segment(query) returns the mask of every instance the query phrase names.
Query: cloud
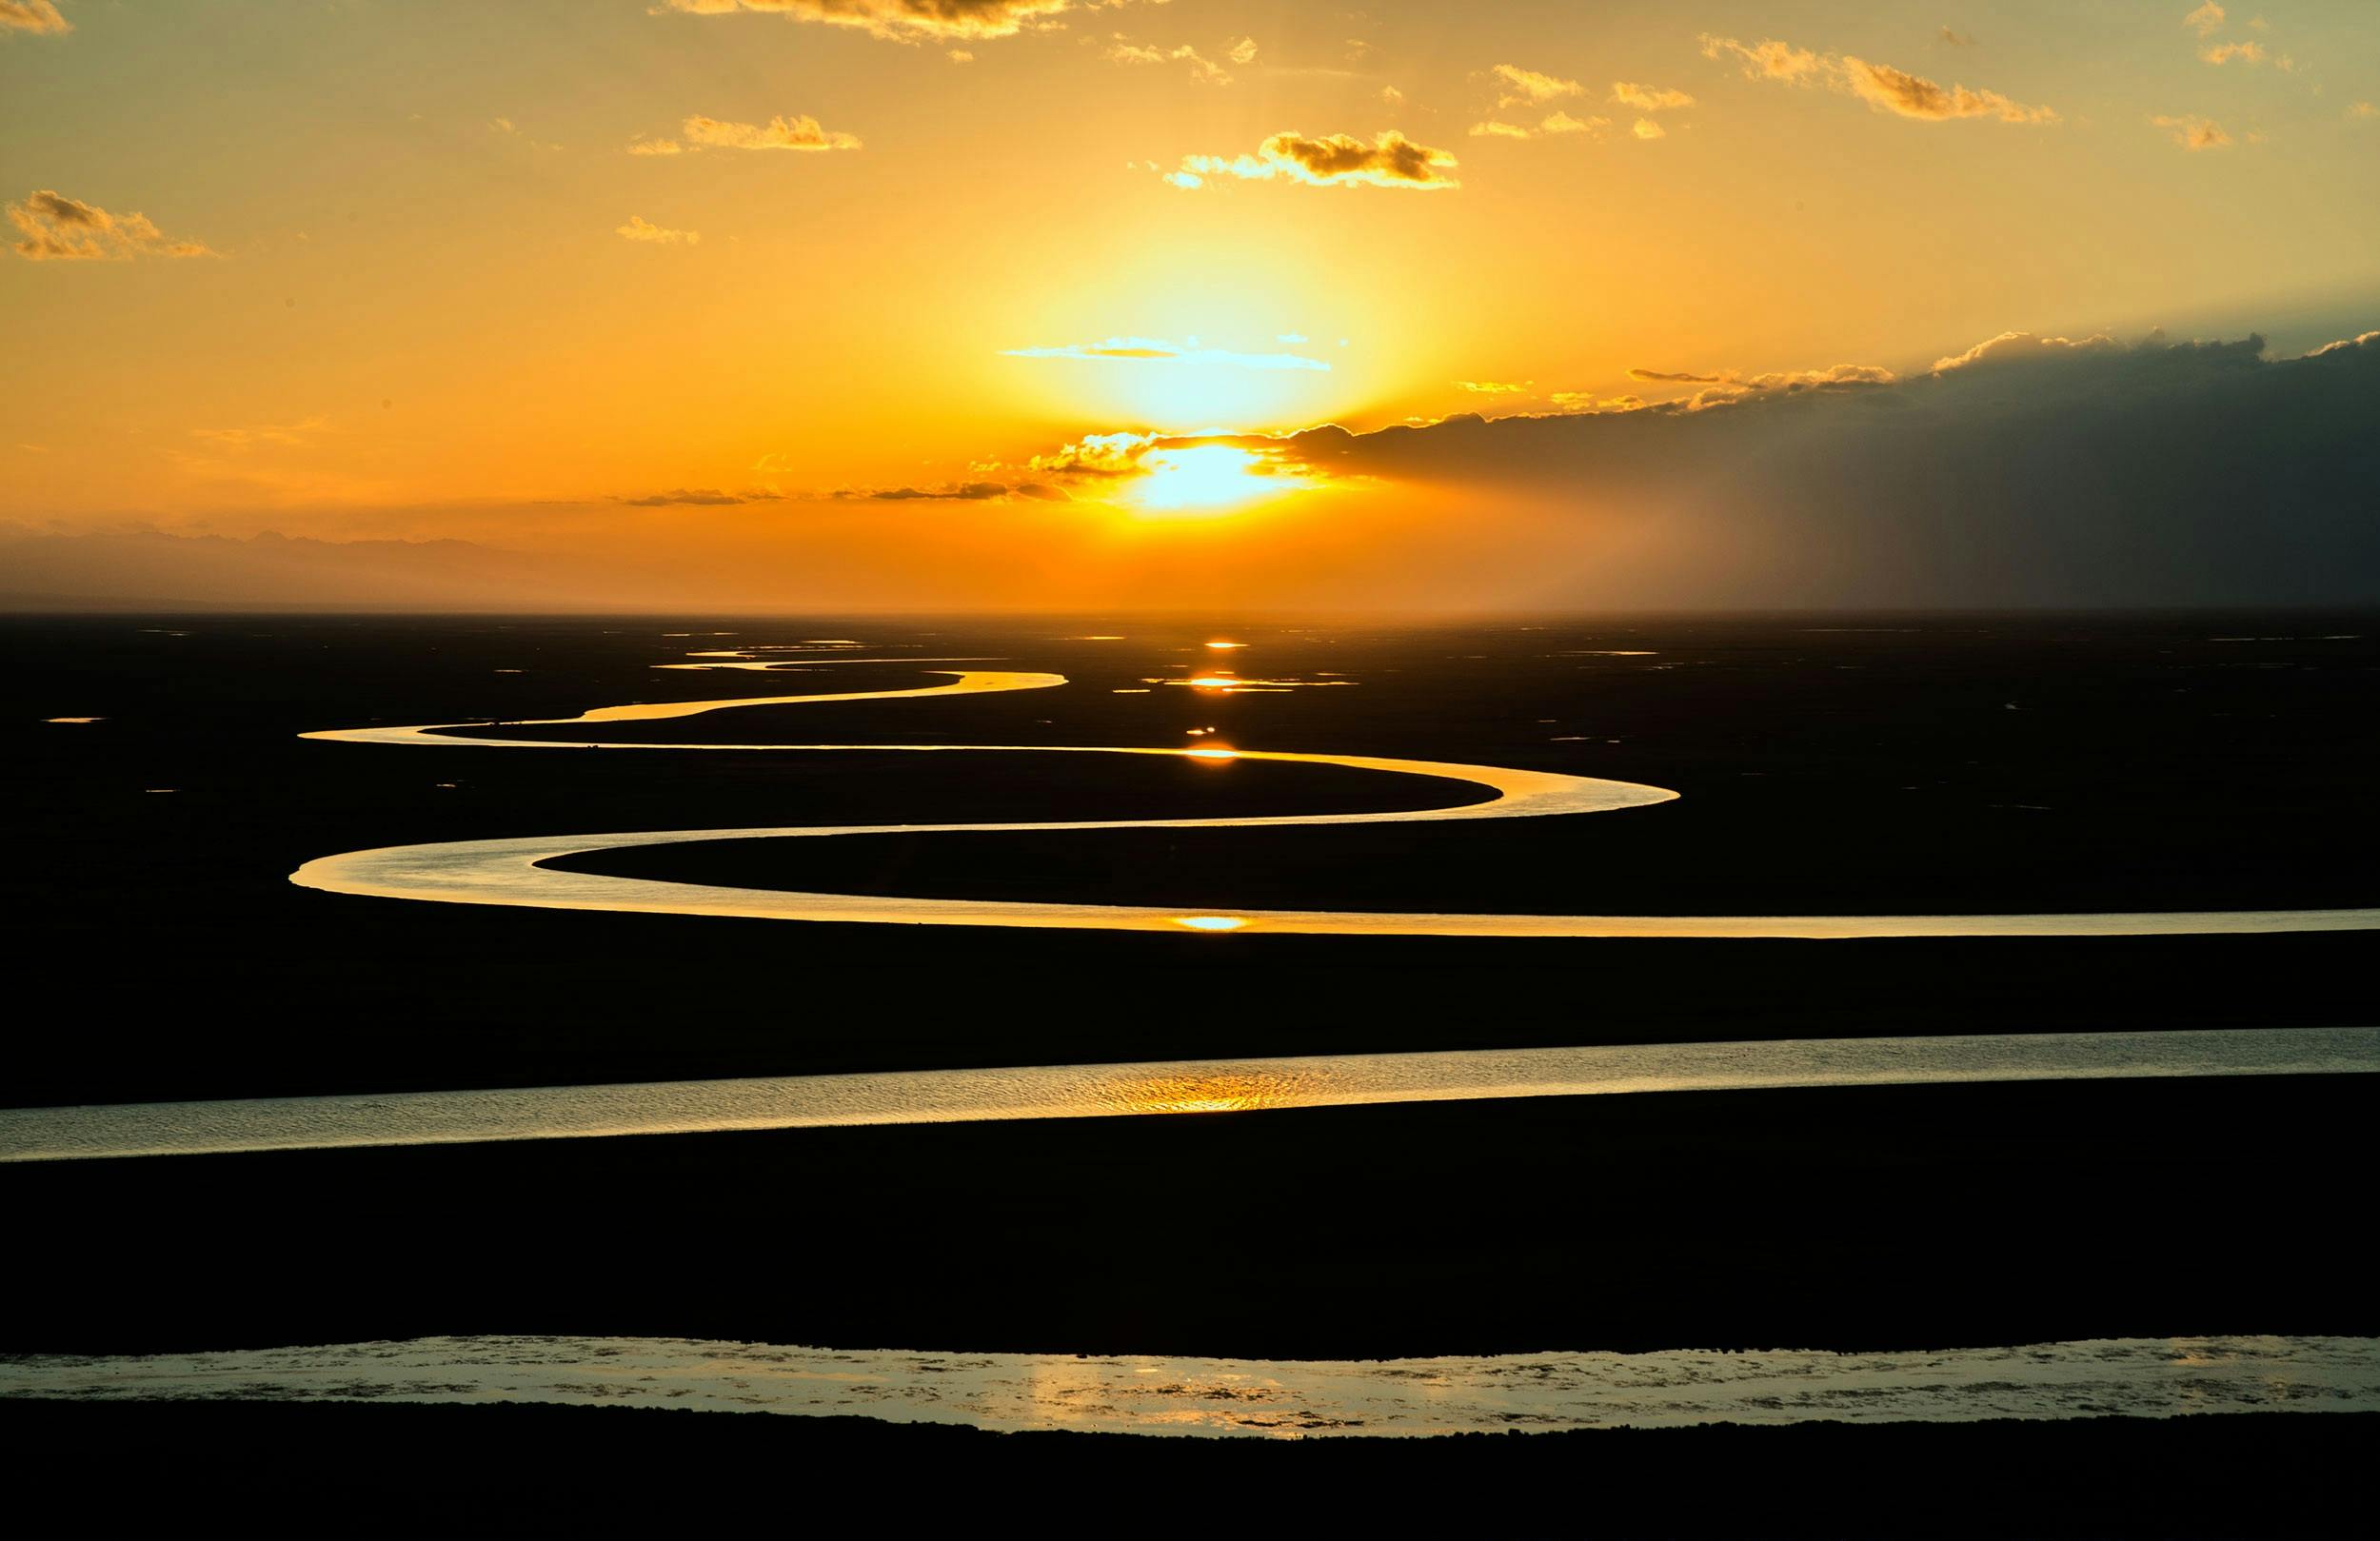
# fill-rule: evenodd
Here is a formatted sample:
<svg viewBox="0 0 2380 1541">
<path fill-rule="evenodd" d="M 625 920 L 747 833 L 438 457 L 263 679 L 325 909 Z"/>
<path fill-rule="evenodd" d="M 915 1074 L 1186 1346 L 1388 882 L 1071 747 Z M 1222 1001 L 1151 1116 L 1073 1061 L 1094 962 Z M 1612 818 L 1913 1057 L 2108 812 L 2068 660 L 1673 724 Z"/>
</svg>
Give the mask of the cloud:
<svg viewBox="0 0 2380 1541">
<path fill-rule="evenodd" d="M 1004 497 L 1010 490 L 1005 484 L 987 481 L 959 484 L 940 489 L 906 487 L 874 490 L 860 495 L 875 501 L 988 501 Z"/>
<path fill-rule="evenodd" d="M 1897 378 L 1892 370 L 1877 365 L 1839 365 L 1824 368 L 1748 374 L 1734 370 L 1706 373 L 1630 367 L 1628 378 L 1642 383 L 1709 386 L 1677 403 L 1666 404 L 1695 409 L 1730 401 L 1746 394 L 1768 391 L 1793 392 L 1816 388 L 1844 388 L 1891 384 Z"/>
<path fill-rule="evenodd" d="M 2009 331 L 1977 344 L 1961 354 L 1937 359 L 1933 367 L 1937 374 L 1962 368 L 1992 365 L 2080 353 L 2113 351 L 2124 346 L 2108 334 L 2096 334 L 2086 338 L 2042 337 L 2027 332 Z"/>
<path fill-rule="evenodd" d="M 2182 25 L 2204 38 L 2222 27 L 2227 17 L 2226 10 L 2212 0 L 2208 0 L 2183 17 Z"/>
<path fill-rule="evenodd" d="M 2230 147 L 2234 142 L 2230 133 L 2212 120 L 2193 115 L 2173 116 L 2158 115 L 2149 119 L 2152 126 L 2169 130 L 2175 143 L 2192 151 Z"/>
<path fill-rule="evenodd" d="M 72 31 L 72 26 L 58 10 L 52 0 L 0 0 L 0 30 L 44 35 L 58 35 Z"/>
<path fill-rule="evenodd" d="M 1491 395 L 1525 393 L 1533 387 L 1534 382 L 1513 383 L 1509 382 L 1458 380 L 1452 383 L 1458 388 L 1468 393 Z"/>
<path fill-rule="evenodd" d="M 118 215 L 44 188 L 30 193 L 24 202 L 5 205 L 6 219 L 21 237 L 11 248 L 28 261 L 123 261 L 153 256 L 173 259 L 217 256 L 202 243 L 167 238 L 149 218 L 135 211 Z"/>
<path fill-rule="evenodd" d="M 1233 64 L 1243 67 L 1255 62 L 1259 49 L 1252 37 L 1242 36 L 1229 42 L 1224 51 Z"/>
<path fill-rule="evenodd" d="M 2010 124 L 2036 125 L 2058 122 L 2060 116 L 2051 108 L 2022 104 L 1997 91 L 1943 85 L 1903 70 L 1853 56 L 1822 55 L 1772 39 L 1749 47 L 1734 39 L 1703 34 L 1699 38 L 1705 55 L 1716 60 L 1735 59 L 1748 77 L 1805 86 L 1822 84 L 1868 102 L 1873 109 L 1921 121 L 1988 118 Z"/>
<path fill-rule="evenodd" d="M 1206 177 L 1219 175 L 1252 180 L 1283 178 L 1310 186 L 1367 186 L 1432 190 L 1456 188 L 1460 184 L 1445 172 L 1458 163 L 1450 152 L 1414 143 L 1396 129 L 1378 133 L 1371 144 L 1342 133 L 1314 139 L 1289 130 L 1265 139 L 1258 154 L 1228 159 L 1202 155 L 1186 156 L 1166 180 L 1183 188 L 1200 188 Z"/>
<path fill-rule="evenodd" d="M 1717 61 L 1734 55 L 1747 78 L 1775 80 L 1805 84 L 1825 69 L 1825 62 L 1812 50 L 1797 49 L 1773 38 L 1749 47 L 1732 38 L 1721 38 L 1705 32 L 1696 38 L 1705 56 Z"/>
<path fill-rule="evenodd" d="M 2055 110 L 2020 104 L 1993 90 L 1972 90 L 1962 85 L 1948 88 L 1891 67 L 1846 56 L 1840 62 L 1842 76 L 1852 92 L 1878 108 L 1907 117 L 1931 121 L 1987 116 L 2011 124 L 2039 124 L 2058 121 Z"/>
<path fill-rule="evenodd" d="M 627 223 L 616 227 L 616 234 L 635 242 L 664 245 L 685 244 L 690 245 L 699 244 L 702 238 L 699 231 L 669 228 L 656 226 L 636 215 L 631 215 Z"/>
<path fill-rule="evenodd" d="M 1002 350 L 1007 357 L 1087 360 L 1163 362 L 1231 366 L 1262 370 L 1331 370 L 1326 361 L 1291 353 L 1258 354 L 1203 346 L 1195 336 L 1183 342 L 1132 337 L 1113 337 L 1095 343 L 1023 347 Z"/>
<path fill-rule="evenodd" d="M 2261 337 L 2208 344 L 2003 334 L 1905 378 L 1862 382 L 1863 367 L 1816 368 L 1772 377 L 1709 371 L 1700 378 L 1815 382 L 1624 409 L 1627 399 L 1557 393 L 1560 415 L 1473 416 L 1360 434 L 1324 426 L 1276 443 L 1279 457 L 1325 477 L 1366 476 L 1456 506 L 1536 509 L 1546 532 L 1514 561 L 1515 602 L 1648 607 L 2368 604 L 2380 599 L 2380 523 L 2370 516 L 2380 478 L 2380 333 L 2368 329 L 2298 360 L 2267 360 Z"/>
<path fill-rule="evenodd" d="M 2261 44 L 2251 40 L 2211 45 L 2201 49 L 2199 56 L 2205 63 L 2219 66 L 2235 59 L 2248 64 L 2262 63 L 2267 57 L 2267 51 Z"/>
<path fill-rule="evenodd" d="M 1972 35 L 1959 33 L 1948 26 L 1942 26 L 1937 32 L 1940 40 L 1953 47 L 1964 48 L 1975 46 L 1977 39 Z"/>
<path fill-rule="evenodd" d="M 1638 118 L 1634 125 L 1631 131 L 1636 138 L 1647 141 L 1665 137 L 1667 131 L 1656 122 L 1648 118 Z"/>
<path fill-rule="evenodd" d="M 192 428 L 191 435 L 225 449 L 239 451 L 265 445 L 280 447 L 306 447 L 312 444 L 316 436 L 329 427 L 327 420 L 320 416 L 312 416 L 293 424 L 221 428 Z"/>
<path fill-rule="evenodd" d="M 1191 78 L 1203 84 L 1230 85 L 1233 77 L 1218 64 L 1200 55 L 1193 46 L 1184 44 L 1171 49 L 1132 44 L 1119 32 L 1104 55 L 1110 62 L 1127 65 L 1152 65 L 1173 62 L 1186 63 Z M 1254 45 L 1249 45 L 1249 57 L 1254 57 Z"/>
<path fill-rule="evenodd" d="M 2363 332 L 2352 339 L 2340 340 L 2324 345 L 2310 351 L 2305 357 L 2313 358 L 2325 356 L 2338 351 L 2380 345 L 2380 330 Z"/>
<path fill-rule="evenodd" d="M 1682 90 L 1659 89 L 1635 82 L 1614 82 L 1610 98 L 1613 103 L 1634 107 L 1644 113 L 1694 106 L 1695 98 Z"/>
<path fill-rule="evenodd" d="M 999 39 L 1049 24 L 1057 14 L 1072 9 L 1071 0 L 664 0 L 661 9 L 701 15 L 719 15 L 745 11 L 781 14 L 796 21 L 858 30 L 883 40 L 906 43 Z"/>
<path fill-rule="evenodd" d="M 1523 140 L 1543 136 L 1573 134 L 1587 134 L 1598 136 L 1611 127 L 1610 120 L 1599 116 L 1581 119 L 1558 110 L 1542 119 L 1537 128 L 1533 129 L 1525 126 L 1492 120 L 1474 124 L 1467 132 L 1474 137 L 1497 137 Z"/>
<path fill-rule="evenodd" d="M 1507 64 L 1498 64 L 1491 70 L 1498 83 L 1498 107 L 1539 106 L 1557 99 L 1583 94 L 1584 88 L 1579 82 L 1557 77 Z"/>
<path fill-rule="evenodd" d="M 756 489 L 740 492 L 704 488 L 679 488 L 635 497 L 621 497 L 613 500 L 627 506 L 649 507 L 671 506 L 725 506 L 751 503 L 778 501 L 778 494 L 763 489 Z"/>
<path fill-rule="evenodd" d="M 911 503 L 922 502 L 998 503 L 1018 499 L 1041 502 L 1071 502 L 1070 496 L 1061 489 L 1041 483 L 979 480 L 937 486 L 847 487 L 814 496 L 837 502 Z"/>
<path fill-rule="evenodd" d="M 746 149 L 834 150 L 861 148 L 862 141 L 850 132 L 824 129 L 815 118 L 807 115 L 775 116 L 765 125 L 727 122 L 698 115 L 686 117 L 681 129 L 695 146 Z"/>
<path fill-rule="evenodd" d="M 686 116 L 680 128 L 685 142 L 668 139 L 634 142 L 627 147 L 628 153 L 644 155 L 675 155 L 686 150 L 699 151 L 707 148 L 815 151 L 861 149 L 863 144 L 856 135 L 841 130 L 827 130 L 811 115 L 774 116 L 764 125 L 718 120 L 699 114 Z"/>
<path fill-rule="evenodd" d="M 2380 108 L 2370 101 L 2357 101 L 2347 109 L 2347 115 L 2350 119 L 2360 120 L 2370 120 L 2380 117 Z"/>
</svg>

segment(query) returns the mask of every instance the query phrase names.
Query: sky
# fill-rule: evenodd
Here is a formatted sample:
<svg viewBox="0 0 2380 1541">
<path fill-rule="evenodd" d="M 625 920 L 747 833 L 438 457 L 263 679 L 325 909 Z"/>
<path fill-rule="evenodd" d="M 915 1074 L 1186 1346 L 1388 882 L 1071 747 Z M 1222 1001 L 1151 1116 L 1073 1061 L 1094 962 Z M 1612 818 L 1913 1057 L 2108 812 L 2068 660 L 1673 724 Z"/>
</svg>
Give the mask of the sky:
<svg viewBox="0 0 2380 1541">
<path fill-rule="evenodd" d="M 1378 3 L 1363 7 L 1153 0 L 0 0 L 0 300 L 11 419 L 0 431 L 0 525 L 24 571 L 0 596 L 73 585 L 237 600 L 223 541 L 459 542 L 488 549 L 484 583 L 454 603 L 824 607 L 1509 607 L 2273 601 L 2380 598 L 2370 445 L 2380 330 L 2380 17 L 2368 0 L 2221 4 Z M 376 543 L 350 552 L 361 582 L 418 569 Z M 203 544 L 215 565 L 181 579 L 157 555 Z M 2175 460 L 2172 411 L 2211 425 Z"/>
</svg>

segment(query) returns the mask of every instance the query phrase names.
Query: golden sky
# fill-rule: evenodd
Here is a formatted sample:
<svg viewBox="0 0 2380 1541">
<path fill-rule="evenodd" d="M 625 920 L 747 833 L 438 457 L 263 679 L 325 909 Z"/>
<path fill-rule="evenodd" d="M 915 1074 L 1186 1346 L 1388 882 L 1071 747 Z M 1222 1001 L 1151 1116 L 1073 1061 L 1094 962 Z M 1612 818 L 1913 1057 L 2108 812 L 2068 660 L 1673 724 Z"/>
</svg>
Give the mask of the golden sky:
<svg viewBox="0 0 2380 1541">
<path fill-rule="evenodd" d="M 1591 475 L 1490 494 L 1477 478 L 1277 451 L 1276 439 L 1332 423 L 1360 433 L 1474 411 L 1495 418 L 1727 407 L 1791 389 L 1896 391 L 1997 336 L 2262 339 L 2274 362 L 2380 327 L 2380 23 L 2369 0 L 2222 5 L 1379 1 L 1358 9 L 1220 0 L 0 0 L 0 303 L 11 390 L 0 449 L 0 519 L 30 530 L 460 540 L 651 579 L 654 594 L 786 603 L 1544 601 L 1550 552 L 1598 572 L 1658 543 L 1687 562 L 1683 528 L 1576 540 L 1615 500 Z M 637 584 L 622 576 L 585 597 L 627 603 Z"/>
</svg>

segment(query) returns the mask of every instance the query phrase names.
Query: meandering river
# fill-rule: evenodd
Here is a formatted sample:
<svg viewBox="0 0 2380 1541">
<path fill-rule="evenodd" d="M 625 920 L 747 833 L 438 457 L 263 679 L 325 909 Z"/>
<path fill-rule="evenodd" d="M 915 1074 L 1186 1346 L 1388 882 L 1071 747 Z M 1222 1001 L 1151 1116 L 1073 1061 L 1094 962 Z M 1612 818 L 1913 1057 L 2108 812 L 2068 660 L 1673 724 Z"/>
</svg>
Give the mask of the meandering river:
<svg viewBox="0 0 2380 1541">
<path fill-rule="evenodd" d="M 1267 910 L 1218 904 L 1190 911 L 1150 906 L 887 897 L 730 888 L 560 870 L 546 864 L 558 859 L 633 847 L 735 840 L 786 840 L 893 834 L 1241 828 L 1530 818 L 1608 813 L 1670 801 L 1679 794 L 1661 787 L 1558 773 L 1387 758 L 1219 747 L 1038 746 L 985 744 L 734 743 L 626 744 L 545 739 L 456 736 L 497 726 L 555 726 L 682 718 L 733 708 L 1045 689 L 1068 683 L 1060 674 L 937 669 L 953 682 L 911 689 L 602 707 L 574 718 L 505 724 L 459 723 L 322 730 L 302 737 L 335 741 L 444 747 L 831 753 L 858 751 L 1161 756 L 1209 761 L 1273 761 L 1428 778 L 1489 794 L 1438 808 L 1374 813 L 1156 820 L 697 829 L 509 838 L 378 848 L 316 858 L 290 875 L 296 885 L 336 893 L 440 902 L 876 924 L 989 926 L 1118 931 L 1514 938 L 1918 938 L 2192 935 L 2380 929 L 2380 909 L 1925 915 L 1673 917 L 1404 913 L 1354 910 Z M 757 658 L 757 650 L 717 650 L 688 667 L 764 669 L 788 661 Z M 884 661 L 803 657 L 802 664 Z"/>
</svg>

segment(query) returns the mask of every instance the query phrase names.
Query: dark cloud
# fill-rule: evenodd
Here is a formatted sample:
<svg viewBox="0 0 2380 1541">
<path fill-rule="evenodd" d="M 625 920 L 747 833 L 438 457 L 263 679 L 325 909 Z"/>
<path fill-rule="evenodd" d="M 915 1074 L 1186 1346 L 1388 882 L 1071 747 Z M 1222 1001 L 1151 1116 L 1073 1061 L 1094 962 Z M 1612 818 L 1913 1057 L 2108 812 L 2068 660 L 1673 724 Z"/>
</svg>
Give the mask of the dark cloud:
<svg viewBox="0 0 2380 1541">
<path fill-rule="evenodd" d="M 1507 500 L 1554 514 L 1559 558 L 1529 559 L 1570 583 L 1535 596 L 1549 603 L 1661 605 L 2054 605 L 2380 602 L 2380 331 L 2289 360 L 2266 359 L 2263 339 L 2181 344 L 2004 335 L 1889 385 L 1842 369 L 1748 378 L 1733 394 L 1609 412 L 1486 420 L 1474 415 L 1360 435 L 1327 426 L 1271 443 L 1280 461 L 1336 476 L 1369 475 L 1466 500 Z M 1761 379 L 1806 382 L 1797 388 L 1754 386 Z"/>
</svg>

